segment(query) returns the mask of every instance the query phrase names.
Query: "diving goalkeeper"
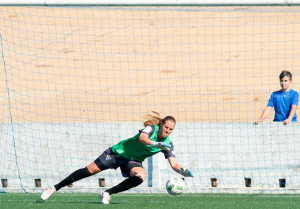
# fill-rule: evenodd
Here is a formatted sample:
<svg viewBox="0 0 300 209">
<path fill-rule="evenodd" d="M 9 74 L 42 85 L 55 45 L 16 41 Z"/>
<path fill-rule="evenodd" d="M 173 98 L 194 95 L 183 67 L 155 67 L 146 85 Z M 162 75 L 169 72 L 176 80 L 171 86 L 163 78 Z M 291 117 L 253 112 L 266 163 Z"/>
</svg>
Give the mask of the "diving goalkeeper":
<svg viewBox="0 0 300 209">
<path fill-rule="evenodd" d="M 172 132 L 176 124 L 175 118 L 171 116 L 167 116 L 163 118 L 156 112 L 152 112 L 152 114 L 147 114 L 145 117 L 144 127 L 139 133 L 132 137 L 124 140 L 106 150 L 93 162 L 86 167 L 77 170 L 71 174 L 66 178 L 57 184 L 52 186 L 44 191 L 41 196 L 41 200 L 46 200 L 57 191 L 66 186 L 74 182 L 96 174 L 107 169 L 116 169 L 120 167 L 123 177 L 128 177 L 119 184 L 111 188 L 101 192 L 100 196 L 103 204 L 109 204 L 111 199 L 111 195 L 131 189 L 141 184 L 146 179 L 146 172 L 141 163 L 148 157 L 160 152 L 163 152 L 173 170 L 186 177 L 193 177 L 192 173 L 190 169 L 182 168 L 177 161 L 173 151 L 174 149 L 173 144 L 169 138 L 169 136 Z"/>
</svg>

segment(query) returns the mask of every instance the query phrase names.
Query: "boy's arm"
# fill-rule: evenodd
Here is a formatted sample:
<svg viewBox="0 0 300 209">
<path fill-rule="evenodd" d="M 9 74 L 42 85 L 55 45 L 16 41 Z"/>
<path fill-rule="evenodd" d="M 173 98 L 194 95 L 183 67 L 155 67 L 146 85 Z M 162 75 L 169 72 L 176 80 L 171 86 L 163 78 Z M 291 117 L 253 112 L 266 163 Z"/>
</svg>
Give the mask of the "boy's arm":
<svg viewBox="0 0 300 209">
<path fill-rule="evenodd" d="M 260 118 L 253 122 L 255 125 L 256 125 L 264 120 L 268 115 L 272 109 L 272 107 L 268 106 L 263 110 L 261 117 L 260 115 Z"/>
<path fill-rule="evenodd" d="M 299 102 L 299 94 L 300 93 L 296 92 L 293 97 L 293 99 L 290 112 L 288 118 L 283 121 L 284 125 L 285 125 L 289 124 L 292 120 L 296 112 Z"/>
<path fill-rule="evenodd" d="M 292 120 L 294 115 L 295 114 L 297 109 L 297 105 L 292 104 L 294 105 L 291 106 L 291 110 L 289 116 L 286 120 L 283 121 L 284 125 L 285 125 L 289 124 Z"/>
</svg>

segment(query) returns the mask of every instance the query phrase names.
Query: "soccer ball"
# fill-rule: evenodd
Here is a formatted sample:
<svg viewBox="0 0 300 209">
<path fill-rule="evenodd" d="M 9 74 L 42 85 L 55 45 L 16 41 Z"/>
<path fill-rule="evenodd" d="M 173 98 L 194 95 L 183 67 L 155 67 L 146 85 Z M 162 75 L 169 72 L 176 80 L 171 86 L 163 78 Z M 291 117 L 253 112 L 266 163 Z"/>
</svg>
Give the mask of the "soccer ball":
<svg viewBox="0 0 300 209">
<path fill-rule="evenodd" d="M 166 189 L 169 194 L 174 195 L 178 195 L 182 194 L 183 191 L 185 187 L 185 183 L 182 178 L 176 177 L 171 177 L 166 183 Z"/>
</svg>

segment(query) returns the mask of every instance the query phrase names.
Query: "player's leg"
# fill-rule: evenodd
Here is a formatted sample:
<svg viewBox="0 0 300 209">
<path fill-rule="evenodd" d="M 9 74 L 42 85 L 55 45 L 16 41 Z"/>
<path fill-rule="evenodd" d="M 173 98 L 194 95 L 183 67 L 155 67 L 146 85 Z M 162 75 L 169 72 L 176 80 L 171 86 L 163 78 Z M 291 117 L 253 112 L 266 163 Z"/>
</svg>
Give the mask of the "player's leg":
<svg viewBox="0 0 300 209">
<path fill-rule="evenodd" d="M 109 154 L 110 157 L 111 152 L 111 148 L 105 150 L 96 160 L 86 167 L 81 169 L 78 169 L 63 180 L 57 184 L 47 189 L 42 193 L 41 198 L 42 200 L 46 200 L 57 191 L 66 186 L 74 182 L 90 176 L 100 172 L 109 168 L 111 168 L 110 167 L 103 164 L 102 162 L 106 159 Z M 113 161 L 112 162 L 108 161 L 108 164 L 112 164 L 113 169 L 114 168 Z"/>
<path fill-rule="evenodd" d="M 84 168 L 79 169 L 75 171 L 67 177 L 57 184 L 48 188 L 42 193 L 41 198 L 42 200 L 46 200 L 57 191 L 64 187 L 77 181 L 95 174 L 100 172 L 101 171 L 99 167 L 97 166 L 95 162 L 92 162 L 91 164 Z"/>
<path fill-rule="evenodd" d="M 75 171 L 63 180 L 54 186 L 56 190 L 57 191 L 64 187 L 82 179 L 93 175 L 98 173 L 101 171 L 98 167 L 95 162 L 90 163 L 87 167 L 80 169 L 79 169 Z"/>
<path fill-rule="evenodd" d="M 128 165 L 122 166 L 121 165 L 121 169 L 123 176 L 129 177 L 119 184 L 105 191 L 105 192 L 109 194 L 109 195 L 114 194 L 128 190 L 135 187 L 139 185 L 144 181 L 146 177 L 146 173 L 144 168 L 143 167 L 141 162 L 133 161 L 129 161 Z"/>
<path fill-rule="evenodd" d="M 117 185 L 105 191 L 101 192 L 100 196 L 102 199 L 102 203 L 105 204 L 109 204 L 111 198 L 110 195 L 125 191 L 135 187 L 139 185 L 144 181 L 146 177 L 146 173 L 143 167 L 135 167 L 133 168 L 132 168 L 130 173 L 130 177 L 124 180 L 124 181 Z"/>
</svg>

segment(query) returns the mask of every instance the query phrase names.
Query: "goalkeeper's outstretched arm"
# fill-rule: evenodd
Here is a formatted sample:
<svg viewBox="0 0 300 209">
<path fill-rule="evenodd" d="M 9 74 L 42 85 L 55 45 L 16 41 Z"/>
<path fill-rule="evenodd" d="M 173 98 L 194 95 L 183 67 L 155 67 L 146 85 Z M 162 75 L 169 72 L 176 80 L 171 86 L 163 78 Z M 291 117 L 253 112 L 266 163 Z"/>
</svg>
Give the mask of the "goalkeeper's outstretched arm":
<svg viewBox="0 0 300 209">
<path fill-rule="evenodd" d="M 190 169 L 184 168 L 180 166 L 182 165 L 180 165 L 175 157 L 169 157 L 168 159 L 169 163 L 173 170 L 182 175 L 186 177 L 193 177 L 193 175 Z"/>
</svg>

